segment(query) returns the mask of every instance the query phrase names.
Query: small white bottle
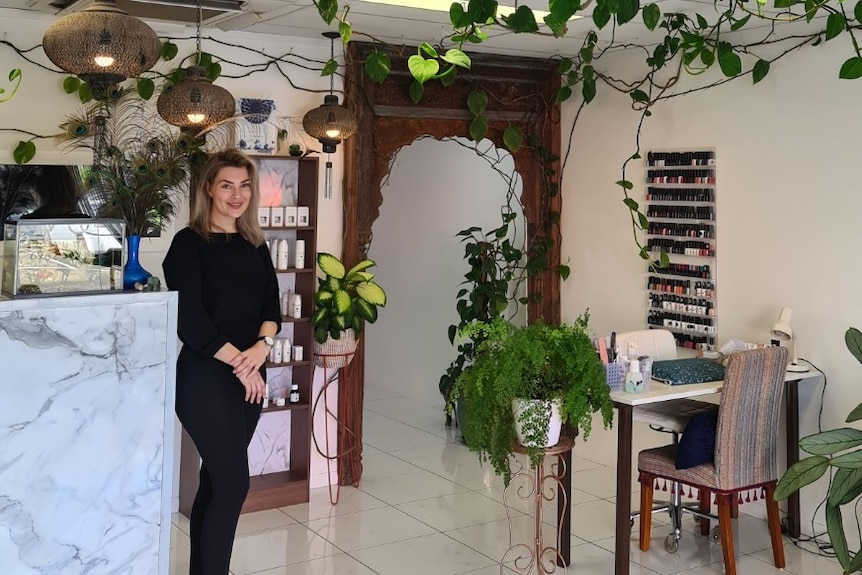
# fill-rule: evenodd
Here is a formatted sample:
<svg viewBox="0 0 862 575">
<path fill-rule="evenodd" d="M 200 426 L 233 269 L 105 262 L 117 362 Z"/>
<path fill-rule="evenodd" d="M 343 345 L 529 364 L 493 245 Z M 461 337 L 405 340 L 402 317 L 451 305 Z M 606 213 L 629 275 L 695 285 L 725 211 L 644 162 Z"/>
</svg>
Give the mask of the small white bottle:
<svg viewBox="0 0 862 575">
<path fill-rule="evenodd" d="M 288 267 L 288 250 L 289 248 L 287 239 L 282 239 L 278 241 L 277 258 L 277 264 L 276 269 L 281 270 L 286 270 Z"/>
<path fill-rule="evenodd" d="M 291 307 L 292 317 L 295 318 L 302 318 L 302 299 L 300 294 L 294 294 L 292 303 Z"/>
<path fill-rule="evenodd" d="M 296 240 L 295 245 L 295 267 L 298 269 L 304 269 L 305 251 L 305 240 Z"/>
<path fill-rule="evenodd" d="M 283 357 L 283 339 L 275 339 L 273 347 L 273 363 L 279 364 L 282 363 Z"/>
<path fill-rule="evenodd" d="M 285 350 L 292 350 L 291 340 L 288 338 L 283 339 L 283 344 L 282 349 L 283 359 L 290 359 L 290 352 Z"/>
<path fill-rule="evenodd" d="M 268 247 L 272 263 L 273 268 L 277 270 L 277 258 L 278 240 L 275 239 L 268 243 Z"/>
<path fill-rule="evenodd" d="M 629 362 L 629 369 L 626 374 L 625 383 L 625 391 L 629 393 L 639 393 L 644 391 L 643 375 L 640 371 L 640 363 L 638 359 L 631 359 Z"/>
<path fill-rule="evenodd" d="M 298 362 L 303 361 L 304 351 L 303 346 L 299 345 L 295 345 L 293 348 L 293 361 Z"/>
<path fill-rule="evenodd" d="M 265 391 L 262 403 L 263 410 L 264 409 L 268 408 L 269 404 L 269 397 L 270 391 L 268 381 L 265 385 Z"/>
<path fill-rule="evenodd" d="M 292 404 L 296 404 L 300 402 L 300 397 L 299 388 L 298 384 L 292 384 L 289 395 L 289 402 Z"/>
<path fill-rule="evenodd" d="M 292 292 L 286 291 L 281 293 L 280 304 L 280 311 L 282 316 L 285 317 L 289 315 L 290 300 Z"/>
</svg>

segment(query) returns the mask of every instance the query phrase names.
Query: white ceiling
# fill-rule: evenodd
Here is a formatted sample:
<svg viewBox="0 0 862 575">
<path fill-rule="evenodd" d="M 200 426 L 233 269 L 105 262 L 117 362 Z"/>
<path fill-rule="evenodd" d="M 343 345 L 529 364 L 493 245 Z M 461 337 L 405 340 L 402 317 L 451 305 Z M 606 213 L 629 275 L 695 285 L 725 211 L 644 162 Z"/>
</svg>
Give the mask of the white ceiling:
<svg viewBox="0 0 862 575">
<path fill-rule="evenodd" d="M 341 8 L 349 6 L 348 20 L 356 32 L 353 39 L 370 41 L 371 38 L 395 45 L 415 45 L 422 41 L 438 42 L 445 37 L 447 29 L 451 30 L 448 13 L 424 9 L 397 7 L 358 0 L 340 1 Z M 224 13 L 213 16 L 205 11 L 205 27 L 281 36 L 293 36 L 319 38 L 322 32 L 335 28 L 336 23 L 329 27 L 321 20 L 311 0 L 246 0 L 241 13 Z M 539 34 L 520 35 L 498 32 L 491 33 L 488 41 L 480 45 L 470 45 L 469 50 L 535 57 L 547 57 L 559 54 L 571 55 L 576 52 L 587 32 L 595 28 L 589 16 L 594 3 L 584 13 L 585 18 L 570 21 L 568 33 L 562 38 Z M 613 32 L 616 41 L 649 44 L 659 41 L 662 36 L 661 32 L 648 32 L 639 17 L 614 32 L 610 26 L 600 32 L 600 40 L 609 41 Z M 655 0 L 664 12 L 701 13 L 713 22 L 715 11 L 713 0 Z M 51 0 L 0 0 L 0 8 L 57 13 L 50 5 Z M 141 4 L 146 16 L 137 15 L 148 19 L 189 22 L 194 22 L 194 10 L 186 10 L 183 18 L 164 17 L 158 4 Z M 547 0 L 520 0 L 536 9 L 547 8 Z M 80 0 L 74 5 L 75 9 L 91 0 Z M 725 7 L 727 0 L 717 0 L 720 6 Z"/>
</svg>

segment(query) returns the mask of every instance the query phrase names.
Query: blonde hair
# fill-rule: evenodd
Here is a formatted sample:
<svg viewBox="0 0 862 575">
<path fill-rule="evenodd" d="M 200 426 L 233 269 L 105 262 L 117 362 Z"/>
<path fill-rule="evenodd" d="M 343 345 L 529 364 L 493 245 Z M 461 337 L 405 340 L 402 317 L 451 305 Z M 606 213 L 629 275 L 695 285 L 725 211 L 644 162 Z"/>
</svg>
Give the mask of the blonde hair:
<svg viewBox="0 0 862 575">
<path fill-rule="evenodd" d="M 236 221 L 237 231 L 245 240 L 255 246 L 261 246 L 264 242 L 264 237 L 258 222 L 257 215 L 260 198 L 258 186 L 258 172 L 255 163 L 246 155 L 234 149 L 228 149 L 212 154 L 199 175 L 191 200 L 191 209 L 188 226 L 208 241 L 212 240 L 212 232 L 210 228 L 210 217 L 212 209 L 212 199 L 207 192 L 209 188 L 213 185 L 220 170 L 227 167 L 242 168 L 246 170 L 251 181 L 252 195 L 248 208 Z"/>
</svg>

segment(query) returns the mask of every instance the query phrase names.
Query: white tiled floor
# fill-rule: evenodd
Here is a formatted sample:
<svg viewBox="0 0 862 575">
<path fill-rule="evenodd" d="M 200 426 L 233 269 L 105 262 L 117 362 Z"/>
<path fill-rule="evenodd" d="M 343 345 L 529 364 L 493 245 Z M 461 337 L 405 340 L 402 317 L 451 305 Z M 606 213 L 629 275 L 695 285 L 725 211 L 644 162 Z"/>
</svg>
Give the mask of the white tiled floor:
<svg viewBox="0 0 862 575">
<path fill-rule="evenodd" d="M 512 543 L 532 542 L 535 525 L 530 504 L 516 499 L 504 507 L 502 480 L 456 440 L 454 431 L 446 428 L 441 410 L 373 387 L 366 388 L 364 472 L 359 489 L 343 488 L 338 506 L 331 506 L 327 488 L 313 490 L 310 503 L 241 516 L 230 570 L 236 575 L 512 575 L 518 552 L 508 552 L 511 521 Z M 572 565 L 567 572 L 579 575 L 611 575 L 614 570 L 615 431 L 604 431 L 597 422 L 588 442 L 578 441 L 573 453 L 572 536 Z M 724 575 L 721 546 L 694 533 L 694 524 L 688 517 L 677 554 L 665 553 L 663 541 L 669 530 L 665 517 L 654 517 L 651 550 L 645 554 L 637 549 L 637 533 L 632 537 L 631 575 Z M 775 570 L 766 523 L 744 512 L 762 515 L 762 509 L 753 505 L 743 507 L 734 528 L 739 575 L 832 575 L 841 571 L 836 561 L 804 552 L 786 541 L 786 570 Z M 171 575 L 185 575 L 188 571 L 188 520 L 175 514 L 171 537 Z M 547 542 L 555 539 L 556 507 L 553 501 L 545 505 L 544 537 Z M 663 437 L 636 426 L 635 451 L 664 441 Z M 519 484 L 516 479 L 507 497 L 512 500 Z"/>
</svg>

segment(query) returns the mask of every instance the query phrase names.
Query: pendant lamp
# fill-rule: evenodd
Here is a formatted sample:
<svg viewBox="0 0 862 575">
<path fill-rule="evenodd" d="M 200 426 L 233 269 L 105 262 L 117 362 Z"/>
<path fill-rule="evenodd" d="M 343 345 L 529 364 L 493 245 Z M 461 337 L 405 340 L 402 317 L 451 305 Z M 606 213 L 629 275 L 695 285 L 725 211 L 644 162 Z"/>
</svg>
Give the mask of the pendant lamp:
<svg viewBox="0 0 862 575">
<path fill-rule="evenodd" d="M 311 136 L 319 140 L 323 146 L 322 151 L 326 153 L 334 153 L 338 144 L 353 134 L 357 128 L 357 121 L 352 112 L 339 105 L 338 97 L 334 93 L 334 73 L 330 77 L 330 94 L 326 95 L 322 105 L 306 113 L 303 119 L 303 129 Z M 339 37 L 338 32 L 326 32 L 322 35 L 330 39 L 331 47 L 331 59 L 334 59 L 334 39 Z"/>
<path fill-rule="evenodd" d="M 43 37 L 43 50 L 51 61 L 64 71 L 78 76 L 89 84 L 94 97 L 100 98 L 109 84 L 118 83 L 129 77 L 135 77 L 148 70 L 155 64 L 160 55 L 161 44 L 155 32 L 142 21 L 129 15 L 117 6 L 115 0 L 96 0 L 92 5 L 81 11 L 67 15 L 49 26 Z"/>
<path fill-rule="evenodd" d="M 235 113 L 235 100 L 229 91 L 212 83 L 207 77 L 206 69 L 199 65 L 191 65 L 185 71 L 185 78 L 177 85 L 167 85 L 157 99 L 157 111 L 166 122 L 184 129 L 209 127 L 230 117 Z M 197 11 L 196 62 L 201 63 L 201 30 L 202 10 L 200 0 L 197 1 Z"/>
</svg>

